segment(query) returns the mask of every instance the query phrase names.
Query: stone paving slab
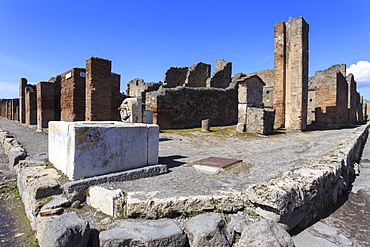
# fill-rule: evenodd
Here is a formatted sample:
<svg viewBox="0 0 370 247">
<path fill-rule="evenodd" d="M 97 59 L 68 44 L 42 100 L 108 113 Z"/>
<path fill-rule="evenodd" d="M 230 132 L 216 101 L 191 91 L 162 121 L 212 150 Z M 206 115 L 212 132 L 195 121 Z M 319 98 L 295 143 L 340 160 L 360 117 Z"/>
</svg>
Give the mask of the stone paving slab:
<svg viewBox="0 0 370 247">
<path fill-rule="evenodd" d="M 46 155 L 48 150 L 47 146 L 48 136 L 44 133 L 40 132 L 36 132 L 30 128 L 23 125 L 21 125 L 17 122 L 6 119 L 0 117 L 0 128 L 4 130 L 9 131 L 10 134 L 14 136 L 14 138 L 20 142 L 26 150 L 28 155 L 33 155 L 37 156 L 42 155 Z"/>
</svg>

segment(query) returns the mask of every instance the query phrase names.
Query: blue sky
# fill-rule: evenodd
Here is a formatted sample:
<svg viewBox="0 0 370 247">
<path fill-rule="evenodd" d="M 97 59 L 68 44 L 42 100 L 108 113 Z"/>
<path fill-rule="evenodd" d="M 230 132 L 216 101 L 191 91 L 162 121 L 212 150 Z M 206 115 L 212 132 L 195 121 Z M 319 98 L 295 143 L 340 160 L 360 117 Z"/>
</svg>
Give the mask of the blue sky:
<svg viewBox="0 0 370 247">
<path fill-rule="evenodd" d="M 370 17 L 370 0 L 340 1 L 259 1 L 231 0 L 227 1 L 215 0 L 152 0 L 130 1 L 126 0 L 102 1 L 91 0 L 87 1 L 71 0 L 58 1 L 46 0 L 0 0 L 0 98 L 18 98 L 18 84 L 21 77 L 27 78 L 31 84 L 46 80 L 75 67 L 85 67 L 85 61 L 92 56 L 112 60 L 113 72 L 121 74 L 121 91 L 125 91 L 127 82 L 135 78 L 142 78 L 147 82 L 163 80 L 164 73 L 171 66 L 190 66 L 200 61 L 211 64 L 214 70 L 216 59 L 221 58 L 233 63 L 233 75 L 239 72 L 248 73 L 273 68 L 273 27 L 276 22 L 287 21 L 291 18 L 303 16 L 310 26 L 309 38 L 310 66 L 310 75 L 314 75 L 315 71 L 327 69 L 334 64 L 347 64 L 355 74 L 358 85 L 358 91 L 366 98 L 370 100 Z"/>
</svg>

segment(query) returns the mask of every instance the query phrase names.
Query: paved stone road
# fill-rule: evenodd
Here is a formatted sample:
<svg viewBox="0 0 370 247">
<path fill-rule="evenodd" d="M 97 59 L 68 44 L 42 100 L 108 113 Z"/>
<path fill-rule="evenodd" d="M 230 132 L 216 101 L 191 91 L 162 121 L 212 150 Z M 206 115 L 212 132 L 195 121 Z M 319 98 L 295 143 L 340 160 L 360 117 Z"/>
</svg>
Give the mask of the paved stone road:
<svg viewBox="0 0 370 247">
<path fill-rule="evenodd" d="M 370 139 L 368 139 L 364 149 L 360 165 L 360 174 L 356 179 L 347 200 L 343 201 L 338 209 L 326 218 L 321 220 L 294 237 L 296 247 L 311 247 L 321 246 L 325 247 L 346 246 L 362 246 L 360 247 L 370 246 Z"/>
<path fill-rule="evenodd" d="M 10 132 L 10 134 L 14 136 L 24 147 L 29 155 L 36 155 L 43 154 L 47 153 L 47 140 L 48 138 L 46 134 L 33 131 L 29 128 L 19 124 L 19 123 L 5 119 L 0 117 L 0 129 L 2 129 Z"/>
</svg>

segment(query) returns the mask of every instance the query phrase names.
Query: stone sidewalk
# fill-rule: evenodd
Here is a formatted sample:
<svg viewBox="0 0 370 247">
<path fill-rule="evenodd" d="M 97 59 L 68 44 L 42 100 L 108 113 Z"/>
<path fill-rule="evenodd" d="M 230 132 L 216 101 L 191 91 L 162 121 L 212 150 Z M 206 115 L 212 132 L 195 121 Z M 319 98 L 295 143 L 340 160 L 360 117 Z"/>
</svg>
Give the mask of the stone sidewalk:
<svg viewBox="0 0 370 247">
<path fill-rule="evenodd" d="M 212 127 L 210 133 L 202 133 L 200 129 L 184 130 L 169 130 L 160 132 L 159 163 L 168 165 L 170 173 L 164 175 L 143 179 L 124 182 L 124 191 L 143 193 L 154 192 L 157 197 L 167 197 L 171 195 L 182 196 L 204 195 L 211 194 L 215 191 L 231 190 L 244 191 L 248 184 L 266 182 L 286 171 L 296 169 L 308 164 L 315 162 L 335 148 L 340 141 L 344 141 L 355 133 L 357 128 L 319 131 L 296 132 L 282 131 L 274 135 L 265 136 L 245 133 L 241 134 L 235 132 L 235 126 L 227 126 L 225 127 Z M 16 122 L 0 118 L 0 128 L 8 131 L 26 148 L 28 155 L 38 155 L 47 153 L 47 134 L 39 133 Z M 217 175 L 203 174 L 187 164 L 209 157 L 215 157 L 239 159 L 244 162 L 232 167 Z"/>
<path fill-rule="evenodd" d="M 370 140 L 368 139 L 364 148 L 360 164 L 360 173 L 353 184 L 350 193 L 344 197 L 336 210 L 327 217 L 314 224 L 297 235 L 293 237 L 296 247 L 324 246 L 332 247 L 341 246 L 339 247 L 351 246 L 369 246 L 370 240 Z"/>
</svg>

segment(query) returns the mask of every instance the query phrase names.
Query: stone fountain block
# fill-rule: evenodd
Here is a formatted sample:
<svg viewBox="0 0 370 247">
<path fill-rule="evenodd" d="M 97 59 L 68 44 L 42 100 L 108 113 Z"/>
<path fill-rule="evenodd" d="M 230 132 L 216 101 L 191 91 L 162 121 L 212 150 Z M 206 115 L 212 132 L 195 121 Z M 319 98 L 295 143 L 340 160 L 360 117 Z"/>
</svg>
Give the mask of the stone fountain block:
<svg viewBox="0 0 370 247">
<path fill-rule="evenodd" d="M 152 124 L 112 122 L 75 122 L 49 121 L 48 147 L 49 151 L 49 161 L 58 169 L 68 176 L 72 180 L 128 170 L 145 166 L 158 164 L 159 130 L 158 125 Z"/>
</svg>

